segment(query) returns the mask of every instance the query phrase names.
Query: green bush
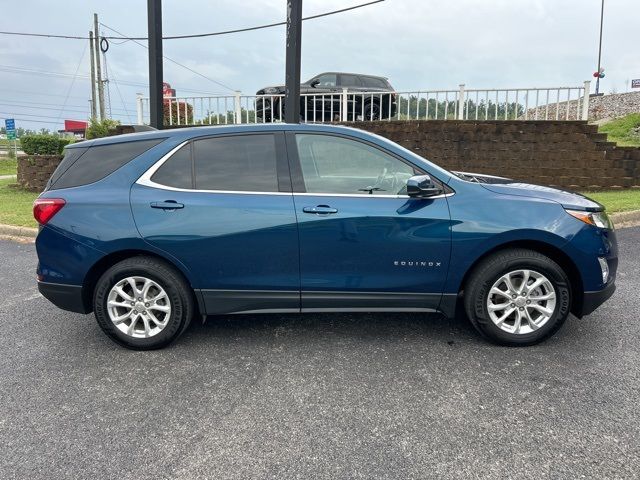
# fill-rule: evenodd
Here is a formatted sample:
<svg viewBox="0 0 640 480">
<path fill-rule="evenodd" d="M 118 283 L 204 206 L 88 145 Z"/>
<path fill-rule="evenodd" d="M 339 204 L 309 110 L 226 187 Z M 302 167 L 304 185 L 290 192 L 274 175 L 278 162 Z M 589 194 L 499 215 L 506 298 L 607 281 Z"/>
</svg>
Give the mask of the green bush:
<svg viewBox="0 0 640 480">
<path fill-rule="evenodd" d="M 95 119 L 91 119 L 86 130 L 85 135 L 86 139 L 91 139 L 105 137 L 109 135 L 109 130 L 113 129 L 121 123 L 118 120 L 106 119 L 99 120 Z"/>
<path fill-rule="evenodd" d="M 44 134 L 46 135 L 26 135 L 21 138 L 21 145 L 24 152 L 29 155 L 61 155 L 65 146 L 72 142 L 70 139 L 61 137 L 54 135 Z"/>
<path fill-rule="evenodd" d="M 194 123 L 193 106 L 185 101 L 181 101 L 171 100 L 170 104 L 166 99 L 163 103 L 163 122 L 165 126 L 174 125 L 185 125 Z"/>
</svg>

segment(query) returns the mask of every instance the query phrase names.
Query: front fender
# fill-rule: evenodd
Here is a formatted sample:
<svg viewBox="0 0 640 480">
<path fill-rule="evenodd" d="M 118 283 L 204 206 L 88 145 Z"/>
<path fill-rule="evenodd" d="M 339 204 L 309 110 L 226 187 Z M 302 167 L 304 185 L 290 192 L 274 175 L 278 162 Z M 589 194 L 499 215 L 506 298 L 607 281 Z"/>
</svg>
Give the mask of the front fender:
<svg viewBox="0 0 640 480">
<path fill-rule="evenodd" d="M 456 194 L 448 199 L 452 218 L 452 244 L 450 268 L 445 285 L 444 293 L 450 294 L 459 292 L 466 274 L 473 265 L 484 256 L 502 246 L 526 242 L 544 244 L 560 250 L 580 232 L 582 225 L 567 213 L 560 204 L 547 200 L 498 194 L 489 191 L 476 184 L 464 185 L 466 191 L 460 195 Z"/>
</svg>

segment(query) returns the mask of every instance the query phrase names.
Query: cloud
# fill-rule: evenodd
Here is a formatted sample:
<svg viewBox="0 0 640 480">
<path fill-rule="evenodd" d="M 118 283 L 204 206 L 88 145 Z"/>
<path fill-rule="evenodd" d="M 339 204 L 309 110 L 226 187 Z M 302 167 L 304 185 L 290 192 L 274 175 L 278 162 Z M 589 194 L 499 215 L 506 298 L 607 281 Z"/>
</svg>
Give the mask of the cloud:
<svg viewBox="0 0 640 480">
<path fill-rule="evenodd" d="M 578 85 L 590 78 L 596 64 L 600 6 L 599 0 L 391 0 L 356 10 L 303 23 L 302 74 L 304 80 L 321 71 L 339 70 L 386 75 L 398 90 L 456 88 L 460 82 L 474 88 Z M 250 95 L 265 85 L 283 82 L 285 62 L 284 26 L 240 34 L 165 42 L 164 54 L 213 79 Z M 1 29 L 8 30 L 85 35 L 91 27 L 95 10 L 103 23 L 128 35 L 146 35 L 146 3 L 116 0 L 106 2 L 66 1 L 63 9 L 47 0 L 32 0 L 30 8 L 5 11 Z M 181 34 L 232 29 L 285 20 L 285 0 L 163 1 L 164 34 Z M 626 80 L 640 77 L 640 57 L 631 36 L 637 30 L 640 6 L 637 0 L 620 0 L 606 3 L 603 63 L 608 72 L 602 87 L 622 91 Z M 73 78 L 0 71 L 0 112 L 7 112 L 18 118 L 26 113 L 57 117 Z M 81 41 L 0 36 L 0 64 L 74 74 L 84 47 Z M 111 79 L 111 103 L 114 116 L 126 120 L 125 111 L 135 109 L 135 92 L 146 92 L 144 85 L 119 84 L 122 102 L 114 81 L 147 84 L 147 49 L 132 42 L 112 41 L 106 58 Z M 165 77 L 180 93 L 193 95 L 192 91 L 224 92 L 228 90 L 165 60 Z M 83 118 L 82 109 L 89 97 L 89 80 L 76 78 L 62 118 Z M 304 0 L 304 16 L 360 4 L 362 0 Z M 39 110 L 3 106 L 2 102 L 15 104 L 48 103 Z M 90 70 L 86 54 L 79 71 L 85 77 Z M 61 122 L 41 117 L 40 121 L 53 121 L 49 128 L 59 128 Z"/>
</svg>

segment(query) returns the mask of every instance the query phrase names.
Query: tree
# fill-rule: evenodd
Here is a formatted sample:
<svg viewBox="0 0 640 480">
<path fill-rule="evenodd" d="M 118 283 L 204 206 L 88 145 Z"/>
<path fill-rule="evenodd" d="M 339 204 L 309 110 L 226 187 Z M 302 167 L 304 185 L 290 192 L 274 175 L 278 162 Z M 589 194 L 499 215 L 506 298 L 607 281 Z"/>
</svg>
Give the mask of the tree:
<svg viewBox="0 0 640 480">
<path fill-rule="evenodd" d="M 109 131 L 121 123 L 118 120 L 106 119 L 99 120 L 95 119 L 91 119 L 87 127 L 85 136 L 88 139 L 104 137 L 109 135 Z"/>
</svg>

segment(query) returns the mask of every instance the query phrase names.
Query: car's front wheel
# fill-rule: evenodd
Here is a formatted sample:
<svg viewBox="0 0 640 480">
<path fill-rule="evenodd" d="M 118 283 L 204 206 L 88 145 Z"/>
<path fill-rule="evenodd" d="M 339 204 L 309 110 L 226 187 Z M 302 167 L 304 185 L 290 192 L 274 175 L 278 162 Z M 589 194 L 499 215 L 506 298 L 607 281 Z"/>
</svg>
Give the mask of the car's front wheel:
<svg viewBox="0 0 640 480">
<path fill-rule="evenodd" d="M 98 280 L 94 293 L 94 311 L 98 324 L 107 335 L 117 343 L 128 348 L 142 350 L 162 348 L 174 340 L 187 328 L 193 315 L 194 309 L 193 296 L 189 286 L 178 271 L 167 264 L 154 258 L 140 256 L 127 259 L 112 266 Z"/>
<path fill-rule="evenodd" d="M 519 346 L 531 345 L 542 341 L 555 333 L 563 324 L 570 313 L 571 299 L 571 291 L 569 279 L 561 267 L 550 258 L 535 251 L 524 249 L 509 249 L 495 254 L 484 260 L 472 273 L 465 287 L 464 302 L 467 315 L 476 329 L 491 341 L 504 345 Z"/>
</svg>

